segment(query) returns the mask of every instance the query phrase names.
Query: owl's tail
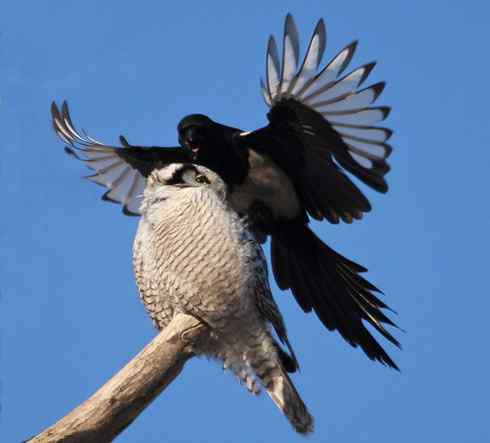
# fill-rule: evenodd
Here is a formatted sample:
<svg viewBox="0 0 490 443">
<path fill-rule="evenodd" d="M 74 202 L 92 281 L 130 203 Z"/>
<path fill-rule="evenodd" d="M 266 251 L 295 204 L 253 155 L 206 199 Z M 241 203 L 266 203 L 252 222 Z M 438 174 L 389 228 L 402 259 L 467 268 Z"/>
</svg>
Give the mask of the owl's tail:
<svg viewBox="0 0 490 443">
<path fill-rule="evenodd" d="M 276 343 L 268 330 L 259 328 L 248 331 L 247 335 L 235 333 L 235 340 L 231 343 L 232 334 L 227 334 L 226 339 L 216 343 L 219 350 L 215 347 L 213 353 L 216 358 L 223 361 L 223 369 L 230 369 L 252 394 L 259 394 L 263 386 L 269 395 L 277 406 L 284 414 L 297 432 L 301 434 L 307 434 L 313 431 L 313 419 L 289 377 L 286 371 L 298 369 L 294 361 L 286 361 L 278 350 L 280 346 Z M 240 338 L 246 337 L 246 342 L 241 341 Z"/>
<path fill-rule="evenodd" d="M 301 434 L 307 434 L 313 432 L 314 426 L 314 420 L 286 372 L 279 364 L 272 366 L 268 361 L 269 364 L 260 368 L 256 368 L 256 374 L 266 389 L 271 398 L 277 406 L 286 416 L 296 431 Z"/>
</svg>

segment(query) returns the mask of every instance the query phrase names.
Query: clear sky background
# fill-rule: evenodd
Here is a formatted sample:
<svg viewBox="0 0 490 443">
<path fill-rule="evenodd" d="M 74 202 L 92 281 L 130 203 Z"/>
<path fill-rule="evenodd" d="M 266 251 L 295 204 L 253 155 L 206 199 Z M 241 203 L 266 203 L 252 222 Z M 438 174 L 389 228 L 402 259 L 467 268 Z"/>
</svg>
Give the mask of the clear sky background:
<svg viewBox="0 0 490 443">
<path fill-rule="evenodd" d="M 274 289 L 303 369 L 293 380 L 317 420 L 312 442 L 490 442 L 488 397 L 490 393 L 488 254 L 490 148 L 488 94 L 490 8 L 485 1 L 320 1 L 174 2 L 26 1 L 4 2 L 0 19 L 0 166 L 2 197 L 0 231 L 2 357 L 0 366 L 2 415 L 0 441 L 17 442 L 41 431 L 88 397 L 156 335 L 138 297 L 131 267 L 131 248 L 137 220 L 122 215 L 118 206 L 99 201 L 102 189 L 80 178 L 89 172 L 84 165 L 67 157 L 50 127 L 50 100 L 69 99 L 75 122 L 103 141 L 112 142 L 123 132 L 132 143 L 176 145 L 176 124 L 185 114 L 201 112 L 216 120 L 248 130 L 264 125 L 266 108 L 259 93 L 258 80 L 264 72 L 265 50 L 269 33 L 280 34 L 286 12 L 294 13 L 305 46 L 317 20 L 324 16 L 328 31 L 327 55 L 331 56 L 356 37 L 361 42 L 352 67 L 375 59 L 380 61 L 369 80 L 389 82 L 379 102 L 394 107 L 386 125 L 395 129 L 388 195 L 367 191 L 375 209 L 362 221 L 349 226 L 315 225 L 315 229 L 328 244 L 371 269 L 367 277 L 385 291 L 388 303 L 399 312 L 397 320 L 407 333 L 396 333 L 405 348 L 401 352 L 385 344 L 402 369 L 401 374 L 370 362 L 361 351 L 350 348 L 336 333 L 327 333 L 314 315 L 304 315 L 288 294 Z M 217 364 L 203 359 L 190 362 L 182 374 L 117 440 L 121 442 L 301 442 L 266 395 L 254 398 Z"/>
</svg>

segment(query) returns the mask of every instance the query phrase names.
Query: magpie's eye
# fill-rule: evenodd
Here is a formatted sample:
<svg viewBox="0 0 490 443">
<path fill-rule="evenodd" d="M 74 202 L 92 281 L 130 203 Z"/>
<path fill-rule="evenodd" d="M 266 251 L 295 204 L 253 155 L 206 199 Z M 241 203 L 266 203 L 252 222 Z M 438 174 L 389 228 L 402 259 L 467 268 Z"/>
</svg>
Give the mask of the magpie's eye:
<svg viewBox="0 0 490 443">
<path fill-rule="evenodd" d="M 201 184 L 209 184 L 210 182 L 207 178 L 206 176 L 202 175 L 198 175 L 195 177 L 195 181 Z"/>
<path fill-rule="evenodd" d="M 192 126 L 187 129 L 185 134 L 186 138 L 187 141 L 191 143 L 199 143 L 203 141 L 204 137 L 204 134 L 203 129 L 197 126 Z"/>
</svg>

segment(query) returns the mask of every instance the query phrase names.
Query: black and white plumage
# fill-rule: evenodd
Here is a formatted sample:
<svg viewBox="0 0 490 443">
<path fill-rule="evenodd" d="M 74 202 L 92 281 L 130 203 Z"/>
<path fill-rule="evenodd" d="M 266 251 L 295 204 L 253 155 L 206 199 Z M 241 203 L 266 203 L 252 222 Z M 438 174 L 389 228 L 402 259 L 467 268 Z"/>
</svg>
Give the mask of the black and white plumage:
<svg viewBox="0 0 490 443">
<path fill-rule="evenodd" d="M 196 353 L 220 360 L 240 378 L 251 392 L 258 393 L 262 385 L 299 433 L 310 433 L 313 429 L 313 420 L 286 372 L 297 369 L 297 362 L 288 340 L 283 320 L 269 288 L 266 264 L 260 246 L 248 230 L 243 220 L 230 208 L 226 198 L 227 188 L 219 176 L 206 168 L 189 164 L 172 164 L 153 171 L 149 177 L 141 207 L 142 214 L 134 244 L 133 257 L 134 269 L 140 294 L 146 308 L 158 329 L 164 329 L 178 312 L 192 315 L 206 323 L 210 331 L 209 338 L 197 345 Z M 279 338 L 288 347 L 289 355 L 271 336 L 270 324 Z"/>
<path fill-rule="evenodd" d="M 342 76 L 354 55 L 357 45 L 356 40 L 344 48 L 320 70 L 320 65 L 326 45 L 326 32 L 323 20 L 318 22 L 309 43 L 303 62 L 299 65 L 299 41 L 298 32 L 292 16 L 288 14 L 286 18 L 283 41 L 282 63 L 279 63 L 277 45 L 273 36 L 269 39 L 266 58 L 266 82 L 261 80 L 262 94 L 267 105 L 272 108 L 268 116 L 272 126 L 283 124 L 284 120 L 300 127 L 291 129 L 306 139 L 304 144 L 313 146 L 317 143 L 324 153 L 329 152 L 342 167 L 370 186 L 382 192 L 387 192 L 387 185 L 383 177 L 390 170 L 386 160 L 392 149 L 386 142 L 392 135 L 392 130 L 373 126 L 388 117 L 391 108 L 371 106 L 383 91 L 386 83 L 380 82 L 359 90 L 375 66 L 374 62 L 366 64 Z M 328 211 L 317 211 L 313 208 L 308 212 L 315 218 L 327 218 L 336 223 L 339 216 L 346 222 L 351 221 L 351 217 L 357 218 L 370 209 L 367 205 L 343 207 L 332 202 Z"/>
<path fill-rule="evenodd" d="M 360 346 L 370 358 L 396 368 L 396 364 L 366 328 L 364 322 L 369 323 L 390 342 L 399 347 L 398 341 L 385 329 L 384 324 L 395 325 L 382 311 L 387 305 L 374 294 L 380 291 L 360 275 L 367 270 L 335 252 L 319 239 L 308 226 L 309 217 L 338 224 L 340 220 L 350 223 L 372 209 L 370 203 L 348 174 L 353 175 L 375 190 L 386 193 L 388 187 L 384 177 L 389 169 L 386 159 L 392 150 L 387 141 L 391 135 L 391 130 L 375 125 L 387 117 L 390 108 L 371 106 L 385 88 L 383 81 L 367 87 L 361 87 L 375 65 L 371 62 L 344 75 L 357 47 L 356 41 L 347 46 L 322 68 L 321 63 L 326 45 L 326 33 L 323 20 L 319 21 L 310 40 L 304 59 L 299 63 L 299 37 L 292 16 L 288 14 L 285 24 L 281 63 L 274 37 L 270 38 L 266 55 L 266 80 L 261 82 L 265 101 L 271 108 L 268 114 L 269 125 L 251 132 L 220 124 L 201 114 L 186 116 L 178 125 L 180 148 L 143 147 L 131 145 L 121 136 L 122 147 L 105 145 L 74 129 L 66 103 L 60 109 L 53 103 L 52 110 L 54 129 L 68 145 L 68 152 L 82 160 L 96 172 L 90 179 L 109 188 L 103 199 L 122 203 L 125 213 L 138 213 L 138 196 L 150 172 L 159 166 L 174 162 L 190 162 L 206 166 L 220 175 L 229 187 L 229 203 L 238 213 L 249 216 L 254 224 L 254 232 L 261 241 L 270 235 L 273 273 L 280 289 L 290 289 L 304 312 L 314 311 L 329 330 L 337 330 L 353 347 Z"/>
</svg>

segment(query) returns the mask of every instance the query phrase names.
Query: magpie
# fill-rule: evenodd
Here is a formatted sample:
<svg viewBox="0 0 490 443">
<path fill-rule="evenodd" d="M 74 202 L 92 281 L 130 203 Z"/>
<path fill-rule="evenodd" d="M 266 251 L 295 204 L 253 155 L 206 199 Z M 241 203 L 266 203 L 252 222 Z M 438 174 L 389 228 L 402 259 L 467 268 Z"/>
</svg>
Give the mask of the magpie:
<svg viewBox="0 0 490 443">
<path fill-rule="evenodd" d="M 377 124 L 388 116 L 391 108 L 373 105 L 385 87 L 384 81 L 361 87 L 376 64 L 371 62 L 344 74 L 357 48 L 357 40 L 346 46 L 325 65 L 321 66 L 326 44 L 326 29 L 323 19 L 319 20 L 310 39 L 305 55 L 300 64 L 299 34 L 292 16 L 288 14 L 285 21 L 281 59 L 274 36 L 269 37 L 266 54 L 266 77 L 260 83 L 263 97 L 269 109 L 267 125 L 254 131 L 246 131 L 221 124 L 202 114 L 194 114 L 184 117 L 177 126 L 180 147 L 147 147 L 130 144 L 125 137 L 120 136 L 121 147 L 107 145 L 76 129 L 72 122 L 66 100 L 59 109 L 54 101 L 51 108 L 53 125 L 57 134 L 67 145 L 65 151 L 86 163 L 96 173 L 86 178 L 109 189 L 101 198 L 121 204 L 126 215 L 140 215 L 140 204 L 147 177 L 156 169 L 172 163 L 191 163 L 204 166 L 216 172 L 226 183 L 231 206 L 251 221 L 253 232 L 262 243 L 270 236 L 272 269 L 279 289 L 289 289 L 304 312 L 314 311 L 328 330 L 337 330 L 346 341 L 354 347 L 360 346 L 369 358 L 396 369 L 395 363 L 366 327 L 365 321 L 393 344 L 400 348 L 398 341 L 383 325 L 398 326 L 382 311 L 389 308 L 376 294 L 382 292 L 362 276 L 367 269 L 341 255 L 325 244 L 309 227 L 310 219 L 350 223 L 372 209 L 370 202 L 354 182 L 354 177 L 375 190 L 384 193 L 389 189 L 385 177 L 390 168 L 386 160 L 393 149 L 387 143 L 393 131 Z"/>
</svg>

